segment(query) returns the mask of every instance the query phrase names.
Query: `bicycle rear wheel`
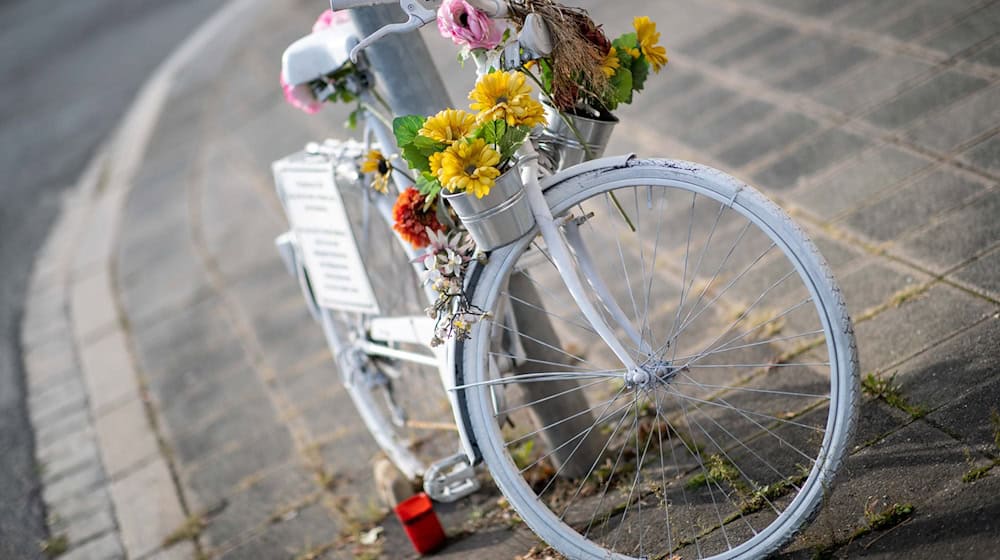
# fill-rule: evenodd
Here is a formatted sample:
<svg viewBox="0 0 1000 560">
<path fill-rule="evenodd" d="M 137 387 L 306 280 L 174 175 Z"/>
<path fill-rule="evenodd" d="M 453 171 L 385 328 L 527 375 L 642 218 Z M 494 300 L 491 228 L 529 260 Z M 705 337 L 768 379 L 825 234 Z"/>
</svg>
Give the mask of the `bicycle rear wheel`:
<svg viewBox="0 0 1000 560">
<path fill-rule="evenodd" d="M 715 170 L 686 162 L 635 159 L 554 182 L 545 193 L 555 216 L 573 216 L 562 229 L 598 305 L 646 375 L 627 384 L 622 366 L 578 311 L 540 241 L 530 236 L 492 253 L 488 264 L 473 274 L 468 290 L 474 304 L 493 313 L 460 348 L 462 359 L 458 373 L 474 435 L 495 481 L 529 527 L 556 549 L 572 558 L 756 558 L 778 549 L 815 512 L 845 454 L 854 420 L 858 389 L 856 350 L 850 320 L 831 273 L 814 246 L 781 210 L 756 191 Z M 587 410 L 563 412 L 566 419 L 589 412 L 596 420 L 574 437 L 548 445 L 541 436 L 553 426 L 534 423 L 529 409 L 558 406 L 564 395 L 587 395 Z M 587 474 L 570 478 L 550 459 L 556 451 L 575 453 L 595 434 L 601 439 L 600 452 L 586 458 Z M 543 314 L 552 325 L 548 340 L 528 337 L 503 317 L 508 305 L 516 314 Z M 575 389 L 524 399 L 525 387 L 568 379 L 579 382 Z M 517 295 L 516 283 L 531 285 L 539 297 L 533 302 Z M 532 366 L 514 374 L 496 364 L 505 359 Z"/>
<path fill-rule="evenodd" d="M 426 321 L 427 300 L 420 279 L 410 263 L 411 257 L 391 228 L 387 211 L 394 199 L 394 188 L 387 194 L 378 194 L 363 179 L 354 182 L 342 181 L 338 188 L 362 261 L 382 313 L 377 316 L 345 311 L 324 311 L 329 324 L 325 330 L 332 349 L 347 349 L 337 360 L 348 385 L 348 390 L 366 426 L 386 454 L 408 478 L 416 479 L 424 475 L 428 464 L 455 452 L 456 430 L 450 404 L 442 384 L 442 364 L 427 346 L 432 336 L 415 327 L 405 334 L 403 340 L 385 338 L 386 329 L 374 329 L 376 321 L 397 320 L 403 323 Z M 397 356 L 387 355 L 384 350 L 400 352 Z M 423 360 L 411 359 L 406 356 L 417 356 Z"/>
</svg>

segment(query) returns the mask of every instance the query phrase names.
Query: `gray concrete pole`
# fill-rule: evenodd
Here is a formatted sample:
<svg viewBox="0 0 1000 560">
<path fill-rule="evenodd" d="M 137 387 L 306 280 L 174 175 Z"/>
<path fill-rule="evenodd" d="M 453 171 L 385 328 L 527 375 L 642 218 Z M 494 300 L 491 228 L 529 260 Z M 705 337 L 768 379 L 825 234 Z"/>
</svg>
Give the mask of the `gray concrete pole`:
<svg viewBox="0 0 1000 560">
<path fill-rule="evenodd" d="M 451 105 L 444 83 L 434 64 L 426 45 L 418 31 L 405 34 L 391 34 L 364 50 L 381 85 L 380 90 L 386 93 L 388 102 L 396 115 L 418 114 L 431 115 Z M 352 16 L 361 33 L 368 36 L 387 24 L 405 21 L 406 17 L 397 5 L 383 5 L 374 7 L 353 9 Z"/>
</svg>

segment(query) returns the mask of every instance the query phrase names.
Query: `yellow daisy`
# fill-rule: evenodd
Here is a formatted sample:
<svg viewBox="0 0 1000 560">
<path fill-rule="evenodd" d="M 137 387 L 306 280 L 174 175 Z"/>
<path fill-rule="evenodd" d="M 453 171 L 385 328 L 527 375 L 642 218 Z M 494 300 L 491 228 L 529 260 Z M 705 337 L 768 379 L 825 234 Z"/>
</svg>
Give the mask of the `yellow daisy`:
<svg viewBox="0 0 1000 560">
<path fill-rule="evenodd" d="M 444 155 L 444 151 L 431 154 L 428 159 L 431 174 L 437 177 L 442 166 L 442 162 Z"/>
<path fill-rule="evenodd" d="M 650 20 L 648 16 L 641 16 L 634 19 L 633 24 L 636 30 L 641 50 L 643 54 L 652 65 L 654 72 L 658 73 L 663 66 L 667 63 L 666 51 L 664 47 L 658 45 L 660 34 L 656 29 L 656 24 Z"/>
<path fill-rule="evenodd" d="M 473 101 L 471 108 L 478 112 L 476 118 L 479 123 L 489 122 L 495 120 L 505 120 L 510 127 L 522 125 L 531 127 L 545 123 L 544 111 L 540 103 L 532 97 L 532 89 L 526 82 L 527 78 L 523 73 L 515 71 L 493 72 L 482 77 L 477 83 L 475 89 L 469 94 L 469 99 Z"/>
<path fill-rule="evenodd" d="M 372 150 L 368 152 L 365 160 L 361 165 L 361 172 L 367 174 L 375 174 L 371 185 L 373 189 L 381 193 L 387 193 L 388 189 L 388 182 L 391 175 L 392 167 L 387 158 L 378 150 Z"/>
<path fill-rule="evenodd" d="M 620 68 L 620 62 L 616 48 L 612 46 L 602 62 L 601 67 L 604 74 L 609 78 L 613 76 L 618 68 Z"/>
<path fill-rule="evenodd" d="M 476 139 L 471 141 L 463 141 L 457 142 L 443 152 L 438 164 L 437 176 L 442 186 L 451 192 L 465 192 L 481 198 L 489 193 L 500 173 L 496 166 L 500 160 L 500 154 L 492 148 L 482 139 Z"/>
<path fill-rule="evenodd" d="M 439 142 L 449 144 L 470 135 L 475 127 L 476 121 L 474 116 L 462 110 L 447 109 L 427 119 L 417 134 Z"/>
</svg>

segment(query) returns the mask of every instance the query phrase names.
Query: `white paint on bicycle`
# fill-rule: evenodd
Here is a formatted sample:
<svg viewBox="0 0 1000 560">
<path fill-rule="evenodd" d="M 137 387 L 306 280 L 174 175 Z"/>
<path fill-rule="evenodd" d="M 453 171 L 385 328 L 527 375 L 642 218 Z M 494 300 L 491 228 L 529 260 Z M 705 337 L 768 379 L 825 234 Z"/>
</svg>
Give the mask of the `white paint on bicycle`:
<svg viewBox="0 0 1000 560">
<path fill-rule="evenodd" d="M 380 314 L 380 309 L 365 268 L 339 191 L 334 180 L 333 164 L 324 158 L 299 158 L 284 159 L 273 165 L 287 214 L 299 244 L 317 302 L 323 308 L 369 314 Z"/>
</svg>

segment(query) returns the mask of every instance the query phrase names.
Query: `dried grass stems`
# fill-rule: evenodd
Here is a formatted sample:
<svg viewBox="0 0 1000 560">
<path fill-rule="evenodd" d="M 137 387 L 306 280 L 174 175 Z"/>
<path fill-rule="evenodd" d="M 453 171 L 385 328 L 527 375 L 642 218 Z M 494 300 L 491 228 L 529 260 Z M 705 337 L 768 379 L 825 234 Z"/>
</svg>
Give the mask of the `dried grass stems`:
<svg viewBox="0 0 1000 560">
<path fill-rule="evenodd" d="M 510 16 L 518 28 L 522 27 L 528 14 L 536 13 L 545 21 L 552 37 L 553 51 L 551 55 L 553 77 L 552 94 L 558 108 L 564 110 L 573 108 L 582 88 L 587 97 L 598 98 L 611 87 L 607 77 L 601 69 L 602 64 L 612 45 L 602 30 L 587 14 L 583 9 L 564 6 L 551 0 L 511 0 L 510 5 Z"/>
</svg>

